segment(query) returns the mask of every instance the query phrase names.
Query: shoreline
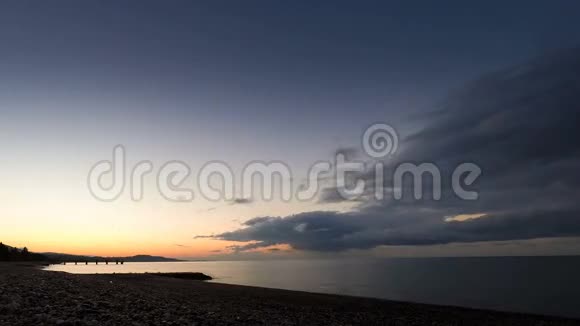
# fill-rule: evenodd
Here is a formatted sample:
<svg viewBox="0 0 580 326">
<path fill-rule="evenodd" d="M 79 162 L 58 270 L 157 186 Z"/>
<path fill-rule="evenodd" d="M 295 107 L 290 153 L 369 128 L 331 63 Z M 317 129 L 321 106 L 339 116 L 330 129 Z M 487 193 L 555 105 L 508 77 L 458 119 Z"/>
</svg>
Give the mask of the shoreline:
<svg viewBox="0 0 580 326">
<path fill-rule="evenodd" d="M 260 325 L 385 325 L 453 325 L 458 324 L 481 325 L 580 325 L 580 320 L 535 315 L 392 301 L 369 298 L 265 288 L 199 281 L 149 274 L 74 274 L 41 270 L 46 265 L 37 263 L 0 263 L 0 324 L 17 325 L 101 325 L 146 325 L 150 324 L 185 325 L 247 324 Z"/>
</svg>

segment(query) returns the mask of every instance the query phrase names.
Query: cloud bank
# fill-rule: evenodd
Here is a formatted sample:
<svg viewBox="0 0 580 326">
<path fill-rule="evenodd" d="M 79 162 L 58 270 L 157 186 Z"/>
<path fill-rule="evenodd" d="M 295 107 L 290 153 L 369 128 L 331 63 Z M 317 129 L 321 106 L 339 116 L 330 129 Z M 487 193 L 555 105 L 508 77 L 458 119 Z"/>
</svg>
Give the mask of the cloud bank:
<svg viewBox="0 0 580 326">
<path fill-rule="evenodd" d="M 426 128 L 402 140 L 403 150 L 397 157 L 397 162 L 386 162 L 387 166 L 401 162 L 433 162 L 445 173 L 461 162 L 473 162 L 480 166 L 483 173 L 475 187 L 479 194 L 478 201 L 462 201 L 452 195 L 449 185 L 444 183 L 442 200 L 398 201 L 365 199 L 354 211 L 346 213 L 317 211 L 284 217 L 258 217 L 245 222 L 240 229 L 211 236 L 215 239 L 241 242 L 235 249 L 241 251 L 284 244 L 298 250 L 319 251 L 342 251 L 352 249 L 368 249 L 383 245 L 398 246 L 480 242 L 580 236 L 580 169 L 580 49 L 571 49 L 540 58 L 530 63 L 485 76 L 452 95 L 433 113 L 426 118 Z M 340 201 L 331 188 L 323 192 L 320 200 L 330 202 Z M 370 178 L 373 174 L 365 173 L 358 177 Z M 392 184 L 387 176 L 384 185 Z"/>
</svg>

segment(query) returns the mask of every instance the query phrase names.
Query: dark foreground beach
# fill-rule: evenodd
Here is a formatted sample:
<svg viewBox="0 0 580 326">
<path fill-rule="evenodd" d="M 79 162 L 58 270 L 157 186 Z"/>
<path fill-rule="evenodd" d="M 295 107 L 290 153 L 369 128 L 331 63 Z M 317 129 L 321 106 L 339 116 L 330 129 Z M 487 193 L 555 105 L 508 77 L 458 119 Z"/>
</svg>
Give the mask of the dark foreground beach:
<svg viewBox="0 0 580 326">
<path fill-rule="evenodd" d="M 42 271 L 36 266 L 24 263 L 0 263 L 0 325 L 228 325 L 241 324 L 274 325 L 527 325 L 580 325 L 579 321 L 555 318 L 406 303 L 369 299 L 220 284 L 143 274 L 121 275 L 77 275 Z"/>
</svg>

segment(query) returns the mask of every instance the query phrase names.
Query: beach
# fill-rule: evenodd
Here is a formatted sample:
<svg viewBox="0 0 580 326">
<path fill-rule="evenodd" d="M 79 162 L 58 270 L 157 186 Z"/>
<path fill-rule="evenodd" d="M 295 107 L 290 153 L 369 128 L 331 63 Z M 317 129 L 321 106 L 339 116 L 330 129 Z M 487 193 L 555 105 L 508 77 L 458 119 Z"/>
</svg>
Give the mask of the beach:
<svg viewBox="0 0 580 326">
<path fill-rule="evenodd" d="M 236 325 L 470 325 L 580 325 L 580 321 L 558 318 L 419 304 L 396 302 L 382 300 L 231 285 L 158 276 L 150 274 L 96 275 L 82 275 L 42 271 L 38 265 L 26 263 L 0 263 L 0 325 Z"/>
</svg>

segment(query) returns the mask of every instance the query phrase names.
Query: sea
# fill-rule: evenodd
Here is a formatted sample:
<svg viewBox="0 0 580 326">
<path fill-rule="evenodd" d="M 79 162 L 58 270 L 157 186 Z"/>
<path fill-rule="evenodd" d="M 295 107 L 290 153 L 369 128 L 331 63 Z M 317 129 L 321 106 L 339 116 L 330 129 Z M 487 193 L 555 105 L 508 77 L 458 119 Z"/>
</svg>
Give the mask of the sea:
<svg viewBox="0 0 580 326">
<path fill-rule="evenodd" d="M 400 301 L 487 309 L 568 317 L 580 318 L 580 256 L 551 257 L 489 257 L 467 258 L 394 258 L 382 259 L 294 260 L 212 261 L 136 263 L 126 263 L 122 265 L 108 264 L 51 265 L 45 269 L 52 271 L 61 271 L 78 274 L 115 273 L 196 272 L 202 272 L 215 278 L 212 282 L 354 296 L 377 298 Z"/>
</svg>

